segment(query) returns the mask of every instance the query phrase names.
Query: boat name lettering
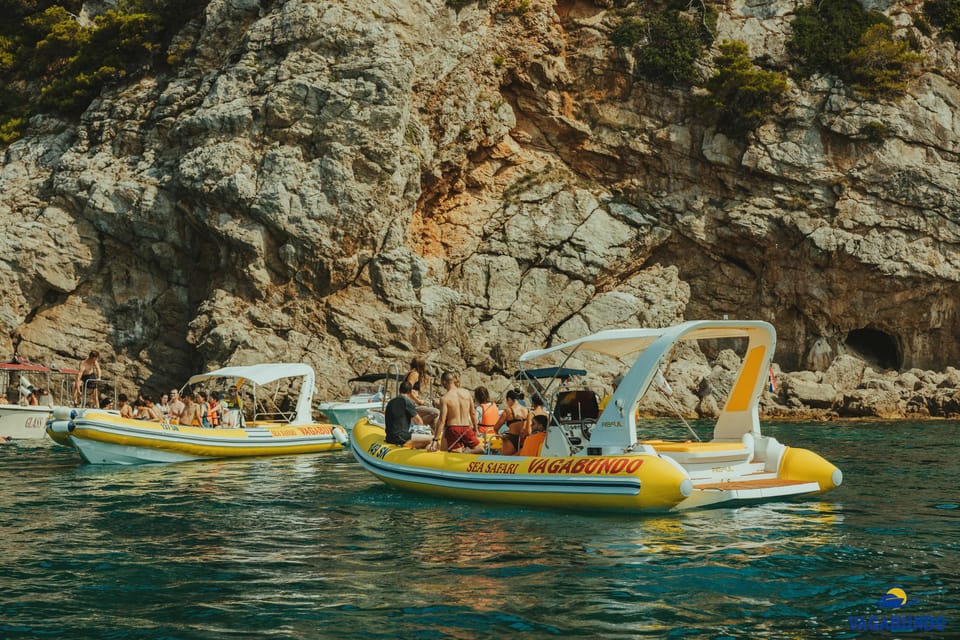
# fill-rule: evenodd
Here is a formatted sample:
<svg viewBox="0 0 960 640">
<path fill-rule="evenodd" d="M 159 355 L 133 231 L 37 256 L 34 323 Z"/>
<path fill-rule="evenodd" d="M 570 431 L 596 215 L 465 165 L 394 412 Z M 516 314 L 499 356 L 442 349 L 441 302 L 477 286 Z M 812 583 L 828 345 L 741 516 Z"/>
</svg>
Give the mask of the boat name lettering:
<svg viewBox="0 0 960 640">
<path fill-rule="evenodd" d="M 25 428 L 40 428 L 44 427 L 45 421 L 44 417 L 35 417 L 27 417 L 25 423 Z"/>
<path fill-rule="evenodd" d="M 371 455 L 380 459 L 383 459 L 390 450 L 390 447 L 376 443 L 370 445 L 368 450 Z"/>
<path fill-rule="evenodd" d="M 635 473 L 643 463 L 642 459 L 615 458 L 589 459 L 582 458 L 578 459 L 565 458 L 561 459 L 538 458 L 531 461 L 528 468 L 528 473 L 553 474 L 604 474 Z"/>
<path fill-rule="evenodd" d="M 167 423 L 163 423 L 165 424 L 161 424 L 161 426 L 162 430 L 169 431 L 179 431 L 179 427 L 176 425 L 171 424 Z"/>
<path fill-rule="evenodd" d="M 481 461 L 476 461 L 468 463 L 467 472 L 495 474 L 511 474 L 515 473 L 519 467 L 519 463 L 488 462 Z"/>
<path fill-rule="evenodd" d="M 616 428 L 622 425 L 619 421 L 604 421 L 599 424 L 603 428 Z"/>
<path fill-rule="evenodd" d="M 332 432 L 330 427 L 314 426 L 305 426 L 301 427 L 276 429 L 271 430 L 274 436 L 318 435 L 328 435 Z"/>
</svg>

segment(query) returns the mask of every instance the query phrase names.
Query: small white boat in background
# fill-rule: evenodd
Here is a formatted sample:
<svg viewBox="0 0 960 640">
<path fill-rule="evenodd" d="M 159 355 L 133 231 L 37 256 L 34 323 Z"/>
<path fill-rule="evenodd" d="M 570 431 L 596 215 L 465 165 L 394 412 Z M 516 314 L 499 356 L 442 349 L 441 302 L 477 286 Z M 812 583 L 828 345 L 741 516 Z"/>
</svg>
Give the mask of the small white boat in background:
<svg viewBox="0 0 960 640">
<path fill-rule="evenodd" d="M 0 402 L 0 439 L 44 439 L 47 421 L 51 415 L 54 405 L 69 402 L 73 381 L 77 372 L 69 369 L 63 370 L 36 365 L 20 363 L 1 363 L 0 368 L 0 395 L 9 402 Z M 37 404 L 31 404 L 30 400 L 36 395 Z M 17 402 L 8 401 L 16 394 Z"/>
<path fill-rule="evenodd" d="M 212 428 L 123 418 L 115 412 L 92 409 L 57 408 L 48 426 L 49 435 L 57 442 L 67 440 L 85 461 L 92 464 L 131 464 L 184 461 L 206 459 L 297 454 L 342 450 L 348 440 L 346 431 L 340 426 L 313 422 L 311 411 L 315 380 L 313 368 L 306 364 L 275 363 L 224 368 L 192 376 L 187 385 L 195 390 L 200 387 L 218 390 L 235 389 L 232 403 L 225 414 L 237 416 L 230 427 Z M 295 405 L 287 410 L 285 402 L 295 395 Z M 293 389 L 299 378 L 300 389 Z"/>
<path fill-rule="evenodd" d="M 387 373 L 369 373 L 347 380 L 351 387 L 351 396 L 345 401 L 329 401 L 321 402 L 317 407 L 331 422 L 342 426 L 349 431 L 358 421 L 366 416 L 368 411 L 378 412 L 383 410 L 387 401 L 398 393 L 400 378 L 399 368 L 392 364 Z"/>
</svg>

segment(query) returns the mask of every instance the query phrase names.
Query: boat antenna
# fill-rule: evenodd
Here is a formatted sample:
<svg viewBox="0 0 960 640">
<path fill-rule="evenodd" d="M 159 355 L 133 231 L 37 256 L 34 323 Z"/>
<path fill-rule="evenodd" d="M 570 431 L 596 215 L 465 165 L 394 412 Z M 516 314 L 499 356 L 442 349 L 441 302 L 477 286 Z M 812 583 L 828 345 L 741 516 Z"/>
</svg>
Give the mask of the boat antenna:
<svg viewBox="0 0 960 640">
<path fill-rule="evenodd" d="M 702 442 L 701 438 L 684 418 L 678 406 L 674 402 L 671 397 L 672 393 L 672 389 L 664 376 L 662 370 L 658 367 L 654 383 L 656 387 L 663 395 L 680 420 L 689 432 L 698 442 Z"/>
</svg>

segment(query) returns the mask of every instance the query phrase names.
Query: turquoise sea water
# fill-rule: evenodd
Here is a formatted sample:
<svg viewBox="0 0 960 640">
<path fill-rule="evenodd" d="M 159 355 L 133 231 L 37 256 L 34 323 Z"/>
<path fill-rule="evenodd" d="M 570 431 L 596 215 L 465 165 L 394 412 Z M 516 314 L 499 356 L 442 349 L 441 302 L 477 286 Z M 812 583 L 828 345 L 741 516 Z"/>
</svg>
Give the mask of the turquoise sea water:
<svg viewBox="0 0 960 640">
<path fill-rule="evenodd" d="M 766 425 L 764 429 L 787 444 L 817 450 L 844 470 L 844 486 L 820 499 L 645 517 L 586 515 L 446 501 L 397 492 L 364 473 L 349 453 L 134 467 L 83 466 L 72 451 L 49 444 L 0 445 L 0 638 L 477 638 L 578 637 L 601 638 L 827 638 L 960 637 L 960 424 L 953 422 L 856 423 Z M 892 614 L 942 616 L 945 630 L 919 634 L 851 630 L 850 616 L 891 616 L 876 603 L 895 584 L 914 602 Z M 659 422 L 657 435 L 684 436 Z"/>
</svg>

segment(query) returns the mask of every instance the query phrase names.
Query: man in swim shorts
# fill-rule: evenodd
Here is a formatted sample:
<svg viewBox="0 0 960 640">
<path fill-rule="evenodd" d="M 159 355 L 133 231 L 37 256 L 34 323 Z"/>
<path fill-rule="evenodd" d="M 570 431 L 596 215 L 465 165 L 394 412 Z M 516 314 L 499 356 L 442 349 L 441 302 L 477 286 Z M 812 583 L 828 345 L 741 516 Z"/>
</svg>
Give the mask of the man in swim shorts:
<svg viewBox="0 0 960 640">
<path fill-rule="evenodd" d="M 84 394 L 84 401 L 87 390 L 91 391 L 90 406 L 99 406 L 99 401 L 97 387 L 97 382 L 101 377 L 101 371 L 98 351 L 91 351 L 88 357 L 79 363 L 77 369 L 77 375 L 74 386 L 74 405 L 78 404 L 80 400 L 81 392 Z"/>
<path fill-rule="evenodd" d="M 466 390 L 459 387 L 459 379 L 456 373 L 448 371 L 441 376 L 441 383 L 447 391 L 440 400 L 440 413 L 430 450 L 438 450 L 441 439 L 445 438 L 447 450 L 461 450 L 466 453 L 484 453 L 484 449 L 476 435 L 476 414 L 474 407 L 472 395 Z"/>
</svg>

